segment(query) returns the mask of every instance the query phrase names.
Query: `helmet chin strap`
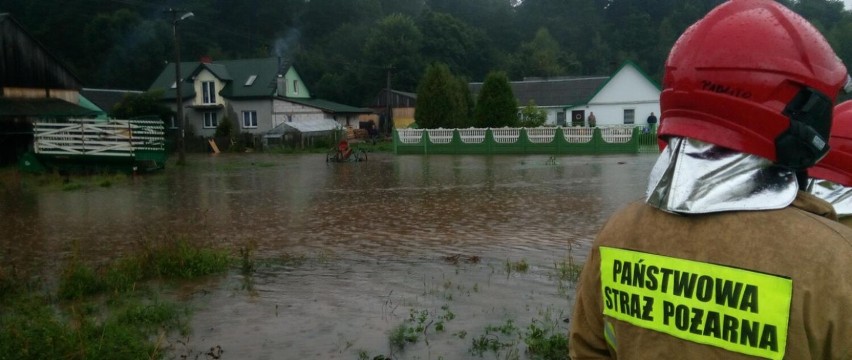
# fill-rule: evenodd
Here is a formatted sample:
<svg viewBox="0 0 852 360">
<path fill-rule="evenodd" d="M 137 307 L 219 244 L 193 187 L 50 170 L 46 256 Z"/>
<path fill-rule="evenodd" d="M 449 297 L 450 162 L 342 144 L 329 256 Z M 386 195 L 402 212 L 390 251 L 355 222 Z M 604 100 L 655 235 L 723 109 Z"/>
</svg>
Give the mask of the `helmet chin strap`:
<svg viewBox="0 0 852 360">
<path fill-rule="evenodd" d="M 828 137 L 830 132 L 833 106 L 831 100 L 826 96 L 813 88 L 803 88 L 788 104 L 782 113 L 790 119 L 790 126 L 775 139 L 776 156 L 778 165 L 796 170 L 805 169 L 814 165 L 829 152 Z"/>
<path fill-rule="evenodd" d="M 808 190 L 811 184 L 809 184 L 810 180 L 807 169 L 803 169 L 795 172 L 795 175 L 797 179 L 799 189 L 801 189 L 805 191 L 810 191 Z"/>
</svg>

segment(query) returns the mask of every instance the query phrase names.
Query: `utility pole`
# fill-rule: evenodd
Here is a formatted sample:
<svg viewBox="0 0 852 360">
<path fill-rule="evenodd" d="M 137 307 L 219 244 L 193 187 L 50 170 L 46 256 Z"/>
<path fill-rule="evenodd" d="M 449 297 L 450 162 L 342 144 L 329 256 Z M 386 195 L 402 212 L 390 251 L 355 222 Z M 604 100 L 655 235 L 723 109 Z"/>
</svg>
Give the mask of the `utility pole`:
<svg viewBox="0 0 852 360">
<path fill-rule="evenodd" d="M 392 99 L 391 92 L 391 72 L 393 69 L 393 65 L 388 65 L 387 69 L 386 82 L 386 126 L 385 124 L 386 129 L 384 129 L 386 134 L 392 137 L 393 126 L 392 121 L 393 121 L 391 99 Z"/>
<path fill-rule="evenodd" d="M 184 11 L 171 8 L 165 11 L 171 13 L 172 17 L 173 32 L 175 51 L 175 75 L 176 97 L 176 113 L 179 131 L 177 142 L 178 142 L 178 158 L 177 165 L 183 165 L 186 163 L 185 154 L 185 130 L 186 126 L 183 112 L 182 95 L 182 79 L 180 69 L 181 60 L 180 59 L 180 51 L 179 22 L 195 15 L 191 12 L 187 12 L 178 17 L 179 13 Z"/>
</svg>

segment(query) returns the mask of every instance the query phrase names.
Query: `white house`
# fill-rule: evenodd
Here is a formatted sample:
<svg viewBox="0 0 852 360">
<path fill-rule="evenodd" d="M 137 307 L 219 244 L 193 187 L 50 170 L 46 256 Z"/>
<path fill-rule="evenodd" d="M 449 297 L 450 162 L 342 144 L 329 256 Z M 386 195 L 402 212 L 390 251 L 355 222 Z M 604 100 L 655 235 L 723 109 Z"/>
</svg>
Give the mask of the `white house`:
<svg viewBox="0 0 852 360">
<path fill-rule="evenodd" d="M 659 98 L 661 90 L 656 83 L 649 79 L 647 75 L 633 63 L 628 61 L 593 94 L 585 103 L 566 108 L 575 118 L 578 114 L 587 119 L 590 113 L 595 115 L 597 126 L 616 125 L 635 125 L 648 126 L 647 119 L 652 112 L 659 120 L 660 108 Z"/>
<path fill-rule="evenodd" d="M 646 119 L 652 112 L 659 118 L 659 87 L 632 62 L 627 61 L 611 76 L 584 76 L 537 78 L 527 78 L 522 81 L 509 82 L 520 108 L 527 106 L 531 101 L 539 108 L 547 113 L 546 125 L 573 126 L 588 126 L 588 116 L 593 113 L 596 119 L 596 126 L 613 125 L 633 125 L 638 126 L 647 125 Z M 484 83 L 469 83 L 468 85 L 475 97 Z"/>
</svg>

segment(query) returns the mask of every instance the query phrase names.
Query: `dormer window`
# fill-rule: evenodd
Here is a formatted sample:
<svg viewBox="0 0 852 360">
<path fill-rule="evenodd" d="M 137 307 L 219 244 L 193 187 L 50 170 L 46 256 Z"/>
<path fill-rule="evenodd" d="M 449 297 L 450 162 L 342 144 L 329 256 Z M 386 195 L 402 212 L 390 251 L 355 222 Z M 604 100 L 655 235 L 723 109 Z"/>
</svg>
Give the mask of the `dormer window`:
<svg viewBox="0 0 852 360">
<path fill-rule="evenodd" d="M 294 94 L 298 94 L 298 80 L 293 80 L 293 90 Z"/>
<path fill-rule="evenodd" d="M 216 104 L 216 89 L 215 82 L 211 81 L 205 81 L 201 83 L 202 87 L 202 97 L 203 95 L 202 102 L 204 104 Z"/>
<path fill-rule="evenodd" d="M 251 75 L 247 80 L 245 83 L 245 86 L 250 86 L 253 84 L 257 77 L 257 75 Z"/>
</svg>

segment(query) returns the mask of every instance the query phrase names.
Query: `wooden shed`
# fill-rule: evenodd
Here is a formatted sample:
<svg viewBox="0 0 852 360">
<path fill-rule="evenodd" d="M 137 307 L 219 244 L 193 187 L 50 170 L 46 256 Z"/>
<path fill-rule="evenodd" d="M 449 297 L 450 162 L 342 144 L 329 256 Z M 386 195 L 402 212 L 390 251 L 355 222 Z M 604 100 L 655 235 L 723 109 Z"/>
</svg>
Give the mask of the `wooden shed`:
<svg viewBox="0 0 852 360">
<path fill-rule="evenodd" d="M 0 149 L 0 165 L 14 162 L 32 143 L 32 122 L 37 119 L 93 116 L 97 111 L 80 106 L 79 90 L 82 86 L 80 81 L 58 58 L 53 55 L 20 24 L 9 13 L 1 13 L 0 18 L 0 105 L 0 143 L 4 144 Z"/>
</svg>

